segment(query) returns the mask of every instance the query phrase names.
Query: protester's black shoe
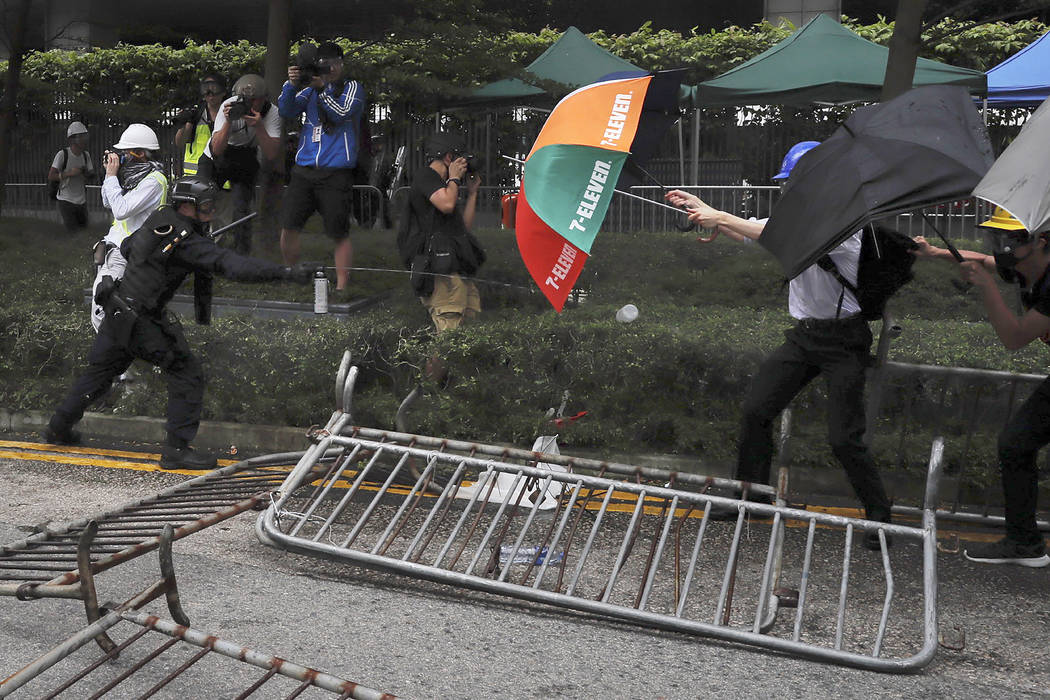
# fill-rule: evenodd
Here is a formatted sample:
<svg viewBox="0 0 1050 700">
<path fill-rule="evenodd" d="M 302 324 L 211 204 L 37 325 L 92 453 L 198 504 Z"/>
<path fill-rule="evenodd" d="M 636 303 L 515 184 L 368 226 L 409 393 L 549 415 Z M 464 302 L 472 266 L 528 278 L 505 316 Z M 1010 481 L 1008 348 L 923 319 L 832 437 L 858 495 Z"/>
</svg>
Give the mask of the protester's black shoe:
<svg viewBox="0 0 1050 700">
<path fill-rule="evenodd" d="M 159 466 L 166 469 L 207 470 L 214 469 L 218 466 L 216 459 L 199 453 L 190 447 L 178 448 L 167 446 L 162 451 Z"/>
<path fill-rule="evenodd" d="M 1041 568 L 1050 564 L 1050 559 L 1045 550 L 1045 546 L 1042 541 L 1029 545 L 1021 544 L 1007 537 L 996 542 L 972 545 L 967 547 L 964 551 L 965 558 L 971 561 L 989 564 L 1011 564 L 1034 568 Z"/>
<path fill-rule="evenodd" d="M 69 428 L 56 428 L 50 424 L 44 428 L 42 436 L 47 443 L 59 445 L 76 445 L 81 443 L 81 434 L 76 430 Z"/>
<path fill-rule="evenodd" d="M 878 529 L 865 532 L 863 540 L 863 546 L 867 549 L 878 552 L 882 550 Z M 893 544 L 893 537 L 888 533 L 885 534 L 886 546 L 888 550 Z"/>
</svg>

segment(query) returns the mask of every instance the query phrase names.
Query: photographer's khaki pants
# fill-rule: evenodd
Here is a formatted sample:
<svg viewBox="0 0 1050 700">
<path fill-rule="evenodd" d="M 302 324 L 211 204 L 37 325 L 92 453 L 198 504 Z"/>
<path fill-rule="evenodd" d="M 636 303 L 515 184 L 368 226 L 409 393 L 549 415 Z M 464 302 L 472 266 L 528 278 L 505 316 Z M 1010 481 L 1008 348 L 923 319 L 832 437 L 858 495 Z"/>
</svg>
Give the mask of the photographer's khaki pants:
<svg viewBox="0 0 1050 700">
<path fill-rule="evenodd" d="M 428 297 L 421 298 L 421 301 L 428 310 L 438 333 L 458 327 L 463 321 L 472 319 L 481 312 L 480 295 L 476 285 L 472 281 L 464 280 L 458 275 L 434 277 L 434 292 Z"/>
</svg>

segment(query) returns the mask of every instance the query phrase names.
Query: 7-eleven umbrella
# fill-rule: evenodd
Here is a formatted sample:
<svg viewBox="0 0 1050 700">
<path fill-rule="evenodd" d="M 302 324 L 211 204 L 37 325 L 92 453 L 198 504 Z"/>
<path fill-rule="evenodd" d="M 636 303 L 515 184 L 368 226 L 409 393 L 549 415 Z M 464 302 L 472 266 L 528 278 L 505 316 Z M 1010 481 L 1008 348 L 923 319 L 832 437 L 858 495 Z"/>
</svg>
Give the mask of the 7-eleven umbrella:
<svg viewBox="0 0 1050 700">
<path fill-rule="evenodd" d="M 563 98 L 549 116 L 525 162 L 522 187 L 517 202 L 515 229 L 519 250 L 532 278 L 559 313 L 580 273 L 607 212 L 617 182 L 629 157 L 634 164 L 650 155 L 659 135 L 670 123 L 676 110 L 680 71 L 671 71 L 638 77 L 609 80 L 582 87 Z"/>
</svg>

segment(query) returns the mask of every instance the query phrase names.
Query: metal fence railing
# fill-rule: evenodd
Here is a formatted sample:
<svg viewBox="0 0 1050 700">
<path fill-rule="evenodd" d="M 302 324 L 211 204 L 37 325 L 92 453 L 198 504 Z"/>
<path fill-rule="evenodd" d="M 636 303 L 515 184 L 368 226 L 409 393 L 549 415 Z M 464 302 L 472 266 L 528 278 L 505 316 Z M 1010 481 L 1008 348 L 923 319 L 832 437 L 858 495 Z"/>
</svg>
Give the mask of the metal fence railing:
<svg viewBox="0 0 1050 700">
<path fill-rule="evenodd" d="M 5 185 L 4 214 L 8 216 L 24 216 L 58 222 L 62 221 L 55 202 L 48 197 L 46 183 L 10 183 Z M 361 228 L 390 228 L 389 218 L 390 212 L 385 195 L 379 188 L 371 185 L 354 185 L 351 201 L 351 215 Z M 109 210 L 103 206 L 100 192 L 102 187 L 88 184 L 86 204 L 91 222 L 100 224 L 109 221 L 111 216 Z M 263 198 L 270 195 L 265 186 L 256 186 L 255 208 L 261 207 Z M 284 187 L 280 187 L 276 193 L 278 198 L 282 195 Z"/>
<path fill-rule="evenodd" d="M 357 372 L 346 353 L 336 376 L 336 409 L 325 427 L 311 432 L 314 443 L 290 473 L 257 523 L 257 536 L 267 545 L 316 557 L 339 560 L 437 582 L 620 619 L 643 626 L 709 636 L 807 658 L 880 671 L 901 672 L 927 665 L 936 651 L 936 523 L 931 511 L 924 511 L 920 525 L 886 524 L 785 506 L 783 480 L 777 488 L 655 468 L 567 457 L 539 442 L 539 452 L 351 426 L 350 409 Z M 940 441 L 935 441 L 929 460 L 928 503 L 935 502 L 940 466 Z M 874 552 L 854 554 L 854 535 L 874 536 Z M 877 580 L 875 595 L 866 585 Z"/>
</svg>

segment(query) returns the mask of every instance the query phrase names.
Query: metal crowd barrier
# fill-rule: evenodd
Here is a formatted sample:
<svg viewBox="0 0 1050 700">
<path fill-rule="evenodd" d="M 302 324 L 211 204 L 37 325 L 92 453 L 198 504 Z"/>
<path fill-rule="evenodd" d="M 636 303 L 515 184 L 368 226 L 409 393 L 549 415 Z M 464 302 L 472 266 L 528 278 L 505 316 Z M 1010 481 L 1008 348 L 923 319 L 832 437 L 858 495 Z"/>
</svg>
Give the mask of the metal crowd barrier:
<svg viewBox="0 0 1050 700">
<path fill-rule="evenodd" d="M 162 578 L 120 605 L 110 603 L 89 613 L 89 624 L 20 670 L 0 681 L 0 699 L 23 689 L 39 698 L 54 698 L 65 693 L 91 699 L 111 696 L 149 698 L 163 690 L 166 697 L 201 697 L 202 683 L 209 697 L 247 698 L 260 690 L 267 697 L 297 698 L 312 689 L 336 695 L 341 699 L 392 700 L 395 696 L 234 643 L 191 627 L 180 601 L 171 554 L 174 527 L 166 524 L 157 544 Z M 229 668 L 215 669 L 220 660 L 238 662 L 264 670 L 242 688 Z M 77 653 L 94 639 L 104 651 L 62 681 L 51 681 L 51 675 L 67 674 L 82 656 Z M 164 594 L 173 621 L 139 611 L 142 607 Z M 110 639 L 117 628 L 133 630 L 119 644 Z M 92 521 L 88 529 L 98 526 Z"/>
<path fill-rule="evenodd" d="M 269 468 L 295 462 L 303 453 L 286 453 L 253 458 L 186 481 L 148 498 L 133 502 L 99 515 L 62 524 L 49 524 L 45 531 L 0 547 L 0 596 L 13 596 L 25 601 L 51 597 L 83 600 L 90 609 L 96 596 L 92 577 L 103 571 L 157 549 L 165 525 L 172 525 L 174 539 L 180 539 L 260 505 L 268 500 L 268 494 L 284 480 L 286 472 Z"/>
<path fill-rule="evenodd" d="M 887 524 L 787 507 L 781 497 L 788 485 L 783 477 L 777 488 L 697 475 L 468 442 L 352 427 L 350 406 L 356 373 L 346 354 L 336 376 L 336 410 L 257 521 L 260 541 L 292 552 L 345 561 L 428 580 L 616 618 L 651 627 L 714 637 L 808 658 L 874 670 L 899 672 L 924 667 L 936 652 L 936 523 L 928 504 L 919 525 Z M 927 503 L 935 504 L 943 443 L 935 440 L 928 468 Z M 876 533 L 880 552 L 854 552 L 854 533 Z M 729 523 L 716 522 L 717 511 L 729 512 Z M 873 580 L 883 582 L 876 594 L 867 589 Z M 895 576 L 904 576 L 909 584 L 898 589 Z M 789 618 L 777 614 L 789 606 L 796 610 Z M 320 461 L 338 449 L 334 462 Z M 922 584 L 912 584 L 920 568 Z"/>
<path fill-rule="evenodd" d="M 881 392 L 883 413 L 888 413 L 884 438 L 885 447 L 890 449 L 886 462 L 891 471 L 902 470 L 913 461 L 914 440 L 909 438 L 916 433 L 952 434 L 955 438 L 950 455 L 950 482 L 943 502 L 938 504 L 936 515 L 939 520 L 1002 527 L 1006 521 L 1002 515 L 1002 491 L 998 478 L 999 470 L 995 448 L 998 430 L 1008 421 L 1014 410 L 1047 376 L 977 369 L 887 362 L 883 370 Z M 918 511 L 915 505 L 904 502 L 894 506 L 894 513 L 914 515 Z M 1044 512 L 1037 522 L 1041 530 L 1050 531 L 1050 521 Z M 974 454 L 978 446 L 986 448 L 983 454 Z M 990 474 L 995 475 L 989 484 L 986 476 Z M 894 478 L 891 483 L 898 484 L 902 481 Z"/>
</svg>

